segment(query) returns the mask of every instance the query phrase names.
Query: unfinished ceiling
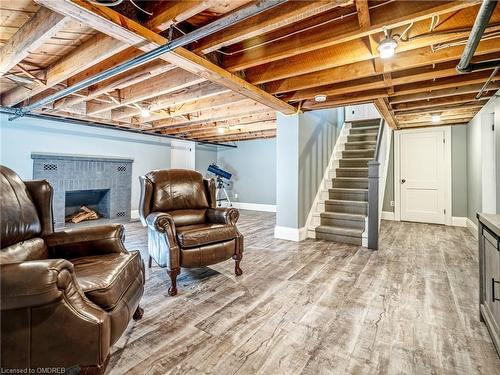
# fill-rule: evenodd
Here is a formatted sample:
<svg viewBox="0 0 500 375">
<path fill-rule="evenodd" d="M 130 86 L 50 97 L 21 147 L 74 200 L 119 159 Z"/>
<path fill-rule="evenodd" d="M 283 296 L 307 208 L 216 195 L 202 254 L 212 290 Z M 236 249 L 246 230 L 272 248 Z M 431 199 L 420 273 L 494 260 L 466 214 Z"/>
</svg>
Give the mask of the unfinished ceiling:
<svg viewBox="0 0 500 375">
<path fill-rule="evenodd" d="M 308 1 L 301 0 L 286 2 L 144 64 L 108 78 L 37 109 L 36 113 L 97 122 L 119 127 L 203 141 L 222 142 L 273 137 L 276 133 L 276 110 L 285 114 L 373 101 L 392 127 L 399 128 L 467 123 L 500 87 L 498 76 L 494 76 L 479 98 L 478 94 L 492 73 L 492 68 L 467 74 L 458 74 L 456 68 L 480 5 L 480 1 L 368 1 L 364 0 Z M 2 48 L 0 52 L 1 102 L 6 107 L 23 107 L 150 50 L 252 4 L 249 0 L 217 0 L 121 1 L 117 6 L 100 6 L 86 0 L 0 0 L 0 27 Z M 496 8 L 475 55 L 474 62 L 497 60 L 500 56 L 500 7 Z M 386 32 L 398 41 L 394 57 L 381 59 L 378 47 Z M 327 95 L 326 101 L 316 102 L 313 97 L 320 94 Z M 440 116 L 439 122 L 431 121 L 436 115 Z"/>
</svg>

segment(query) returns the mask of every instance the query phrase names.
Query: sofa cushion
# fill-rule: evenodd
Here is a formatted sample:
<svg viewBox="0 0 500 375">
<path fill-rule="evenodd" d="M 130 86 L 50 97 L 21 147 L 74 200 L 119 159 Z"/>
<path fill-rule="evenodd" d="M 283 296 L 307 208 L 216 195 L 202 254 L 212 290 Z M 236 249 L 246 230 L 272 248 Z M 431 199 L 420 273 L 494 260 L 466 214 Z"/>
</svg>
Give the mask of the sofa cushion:
<svg viewBox="0 0 500 375">
<path fill-rule="evenodd" d="M 106 310 L 111 310 L 120 300 L 135 279 L 143 277 L 142 272 L 142 261 L 138 251 L 126 253 L 113 253 L 72 259 L 77 280 L 85 295 L 93 302 Z"/>
<path fill-rule="evenodd" d="M 214 224 L 210 224 L 205 224 L 191 225 L 176 228 L 178 242 L 181 247 L 185 248 L 196 247 L 237 238 L 237 232 L 235 227 L 230 225 Z"/>
</svg>

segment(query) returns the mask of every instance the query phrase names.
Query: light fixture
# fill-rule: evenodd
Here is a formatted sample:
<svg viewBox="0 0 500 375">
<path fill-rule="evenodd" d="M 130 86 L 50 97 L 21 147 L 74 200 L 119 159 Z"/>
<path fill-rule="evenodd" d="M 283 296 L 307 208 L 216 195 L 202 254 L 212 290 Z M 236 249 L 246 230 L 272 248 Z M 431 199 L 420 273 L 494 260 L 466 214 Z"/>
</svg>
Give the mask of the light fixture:
<svg viewBox="0 0 500 375">
<path fill-rule="evenodd" d="M 150 117 L 151 115 L 150 111 L 148 111 L 150 110 L 146 108 L 142 108 L 141 107 L 140 112 L 141 117 Z"/>
<path fill-rule="evenodd" d="M 431 117 L 431 121 L 434 123 L 440 122 L 441 120 L 441 115 L 439 114 L 432 114 Z"/>
<path fill-rule="evenodd" d="M 389 35 L 385 35 L 387 36 L 379 43 L 378 49 L 380 57 L 380 58 L 385 59 L 394 56 L 396 47 L 398 46 L 397 42 L 394 38 Z"/>
<path fill-rule="evenodd" d="M 327 98 L 327 96 L 323 94 L 319 94 L 314 97 L 315 102 L 325 102 Z"/>
<path fill-rule="evenodd" d="M 220 134 L 224 134 L 225 132 L 225 128 L 223 127 L 218 127 L 217 129 L 217 133 Z"/>
</svg>

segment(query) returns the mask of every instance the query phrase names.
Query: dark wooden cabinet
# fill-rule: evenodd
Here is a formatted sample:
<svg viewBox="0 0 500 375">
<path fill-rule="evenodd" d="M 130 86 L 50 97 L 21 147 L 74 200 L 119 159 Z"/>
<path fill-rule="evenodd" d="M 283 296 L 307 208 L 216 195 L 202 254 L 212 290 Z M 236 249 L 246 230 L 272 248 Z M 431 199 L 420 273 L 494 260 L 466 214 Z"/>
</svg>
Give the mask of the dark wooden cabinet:
<svg viewBox="0 0 500 375">
<path fill-rule="evenodd" d="M 498 353 L 500 354 L 500 215 L 478 214 L 479 226 L 479 235 L 478 239 L 479 245 L 480 287 L 480 313 L 481 319 L 487 326 Z"/>
</svg>

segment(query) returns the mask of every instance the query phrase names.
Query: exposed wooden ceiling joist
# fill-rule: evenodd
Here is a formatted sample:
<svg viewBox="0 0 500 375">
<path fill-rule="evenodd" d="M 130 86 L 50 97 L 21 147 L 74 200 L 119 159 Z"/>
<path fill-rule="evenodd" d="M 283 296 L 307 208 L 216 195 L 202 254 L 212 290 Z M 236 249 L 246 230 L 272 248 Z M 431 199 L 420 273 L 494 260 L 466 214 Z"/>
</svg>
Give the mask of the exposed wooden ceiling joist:
<svg viewBox="0 0 500 375">
<path fill-rule="evenodd" d="M 20 28 L 16 32 L 0 49 L 0 77 L 28 56 L 30 52 L 37 49 L 60 30 L 68 23 L 69 19 L 57 13 L 45 8 L 40 8 L 32 18 L 31 18 Z"/>
<path fill-rule="evenodd" d="M 267 43 L 261 47 L 248 50 L 241 53 L 224 56 L 224 66 L 231 71 L 241 70 L 307 53 L 365 37 L 382 32 L 384 27 L 391 29 L 404 26 L 411 22 L 422 21 L 429 18 L 433 15 L 438 15 L 463 9 L 478 3 L 478 1 L 468 3 L 463 1 L 442 2 L 426 1 L 397 1 L 375 6 L 371 11 L 361 2 L 356 2 L 359 15 L 343 16 L 336 22 L 326 22 L 323 26 L 312 28 L 293 37 L 283 39 L 273 43 Z M 362 18 L 360 23 L 359 17 L 360 13 Z"/>
<path fill-rule="evenodd" d="M 291 1 L 281 6 L 277 9 L 272 9 L 252 17 L 226 29 L 223 32 L 210 35 L 198 41 L 193 51 L 197 53 L 205 54 L 219 49 L 225 46 L 233 44 L 241 41 L 276 29 L 322 13 L 340 5 L 344 5 L 352 2 L 352 0 L 322 0 L 320 1 Z"/>
<path fill-rule="evenodd" d="M 43 5 L 66 16 L 75 18 L 104 33 L 127 44 L 136 46 L 143 51 L 149 51 L 167 43 L 167 39 L 107 7 L 95 6 L 82 0 L 37 0 Z M 177 48 L 174 52 L 163 54 L 161 58 L 199 76 L 226 87 L 260 103 L 279 111 L 288 114 L 294 113 L 294 107 L 278 99 L 259 88 L 228 72 L 222 68 L 184 48 Z"/>
</svg>

